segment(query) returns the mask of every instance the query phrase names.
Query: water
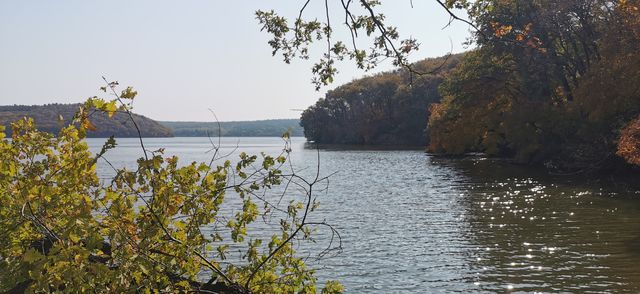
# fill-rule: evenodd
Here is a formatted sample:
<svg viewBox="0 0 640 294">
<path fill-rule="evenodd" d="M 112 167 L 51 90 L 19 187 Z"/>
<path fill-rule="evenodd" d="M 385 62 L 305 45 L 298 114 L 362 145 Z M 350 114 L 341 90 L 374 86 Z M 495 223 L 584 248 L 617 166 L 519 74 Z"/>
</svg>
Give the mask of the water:
<svg viewBox="0 0 640 294">
<path fill-rule="evenodd" d="M 318 260 L 314 259 L 327 245 L 331 235 L 327 228 L 318 228 L 317 243 L 305 244 L 302 251 L 311 255 L 307 262 L 317 269 L 320 281 L 335 279 L 341 281 L 349 293 L 500 292 L 640 292 L 640 188 L 631 179 L 613 181 L 608 178 L 552 177 L 542 171 L 478 157 L 456 159 L 432 156 L 418 150 L 349 150 L 332 148 L 320 150 L 321 175 L 337 173 L 331 176 L 328 190 L 317 195 L 322 206 L 314 214 L 314 219 L 327 221 L 340 231 L 343 251 Z M 211 144 L 207 138 L 146 139 L 147 149 L 166 148 L 166 154 L 174 154 L 186 161 L 207 161 L 211 155 Z M 223 153 L 235 150 L 254 154 L 262 151 L 276 155 L 282 151 L 283 143 L 280 138 L 223 138 Z M 312 177 L 316 170 L 317 151 L 304 144 L 303 138 L 293 138 L 291 161 L 300 172 Z M 141 153 L 135 139 L 120 139 L 119 147 L 106 156 L 115 166 L 132 166 Z M 98 170 L 104 178 L 110 175 L 110 169 L 103 163 Z M 103 141 L 99 139 L 89 139 L 92 148 L 97 149 Z M 257 232 L 268 235 L 269 229 Z"/>
</svg>

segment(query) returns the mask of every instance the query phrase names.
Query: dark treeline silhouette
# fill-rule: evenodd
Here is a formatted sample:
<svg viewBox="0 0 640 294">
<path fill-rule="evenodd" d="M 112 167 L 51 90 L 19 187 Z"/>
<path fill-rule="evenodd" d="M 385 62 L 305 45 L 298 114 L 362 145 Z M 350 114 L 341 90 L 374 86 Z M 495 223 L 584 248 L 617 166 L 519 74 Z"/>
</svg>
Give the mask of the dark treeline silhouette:
<svg viewBox="0 0 640 294">
<path fill-rule="evenodd" d="M 55 104 L 37 105 L 28 106 L 24 105 L 0 106 L 0 125 L 6 126 L 6 133 L 11 135 L 11 123 L 26 117 L 33 118 L 39 130 L 55 134 L 59 132 L 62 126 L 68 125 L 81 104 Z M 106 137 L 113 136 L 122 138 L 127 137 L 137 137 L 138 134 L 129 117 L 126 113 L 117 112 L 111 119 L 105 112 L 92 112 L 90 119 L 97 128 L 95 131 L 87 130 L 87 137 Z M 135 120 L 139 127 L 143 137 L 169 137 L 173 136 L 172 131 L 168 128 L 151 119 L 137 114 L 133 114 Z"/>
<path fill-rule="evenodd" d="M 459 63 L 462 55 L 451 56 L 424 60 L 413 65 L 414 70 L 420 72 L 434 72 L 430 74 L 410 74 L 406 69 L 387 72 L 355 80 L 330 91 L 314 105 L 304 111 L 301 118 L 301 123 L 304 128 L 305 137 L 318 143 L 339 144 L 405 145 L 425 146 L 427 139 L 425 129 L 427 125 L 427 110 L 430 104 L 441 101 L 437 89 L 446 75 Z"/>
</svg>

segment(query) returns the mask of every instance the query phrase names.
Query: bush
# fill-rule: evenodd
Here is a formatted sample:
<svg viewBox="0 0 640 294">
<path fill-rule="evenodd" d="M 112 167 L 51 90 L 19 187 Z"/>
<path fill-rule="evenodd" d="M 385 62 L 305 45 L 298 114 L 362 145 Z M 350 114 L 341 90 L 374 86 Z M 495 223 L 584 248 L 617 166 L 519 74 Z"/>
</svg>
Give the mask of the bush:
<svg viewBox="0 0 640 294">
<path fill-rule="evenodd" d="M 309 238 L 311 230 L 305 216 L 317 206 L 311 198 L 312 188 L 317 181 L 305 182 L 306 192 L 301 199 L 292 198 L 285 208 L 279 208 L 259 195 L 284 181 L 303 181 L 294 173 L 284 176 L 280 169 L 287 162 L 288 148 L 279 156 L 252 156 L 242 153 L 237 163 L 219 162 L 219 156 L 206 163 L 180 163 L 177 157 L 164 157 L 163 151 L 144 152 L 145 157 L 138 159 L 136 170 L 114 168 L 115 177 L 109 181 L 101 182 L 96 173 L 96 162 L 117 145 L 113 138 L 108 139 L 97 156 L 92 154 L 84 140 L 87 128 L 93 128 L 87 110 L 91 107 L 112 112 L 115 102 L 121 103 L 120 110 L 130 113 L 124 101 L 136 96 L 124 91 L 119 98 L 110 102 L 93 98 L 80 108 L 73 124 L 62 129 L 57 137 L 37 130 L 30 118 L 14 123 L 11 140 L 4 139 L 4 133 L 0 132 L 0 270 L 0 291 L 63 292 L 168 292 L 209 291 L 231 293 L 287 293 L 296 292 L 315 293 L 317 281 L 313 273 L 295 253 L 291 240 Z M 251 225 L 259 216 L 272 210 L 286 211 L 279 221 L 280 231 L 268 240 L 250 239 Z M 342 287 L 335 282 L 328 282 L 325 291 L 332 293 L 342 292 Z M 241 260 L 228 260 L 230 246 L 241 251 Z M 225 199 L 239 196 L 237 213 L 230 215 L 233 204 Z M 213 233 L 205 233 L 204 227 L 213 228 Z"/>
</svg>

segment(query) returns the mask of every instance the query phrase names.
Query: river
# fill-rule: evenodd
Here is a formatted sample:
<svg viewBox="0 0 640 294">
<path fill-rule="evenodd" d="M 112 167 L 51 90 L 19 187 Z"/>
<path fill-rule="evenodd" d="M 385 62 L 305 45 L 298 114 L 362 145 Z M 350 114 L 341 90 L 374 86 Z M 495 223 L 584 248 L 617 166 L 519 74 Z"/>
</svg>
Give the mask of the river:
<svg viewBox="0 0 640 294">
<path fill-rule="evenodd" d="M 300 138 L 293 138 L 291 159 L 297 169 L 311 176 L 315 173 L 319 154 L 321 175 L 331 175 L 327 190 L 316 195 L 321 205 L 312 217 L 332 224 L 342 236 L 342 250 L 315 259 L 327 245 L 331 235 L 328 229 L 319 228 L 315 243 L 303 244 L 302 252 L 309 254 L 308 264 L 318 269 L 319 282 L 334 278 L 344 285 L 349 293 L 516 292 L 640 292 L 640 187 L 630 179 L 621 180 L 604 177 L 550 176 L 546 172 L 480 156 L 451 158 L 429 155 L 420 150 L 362 150 L 342 148 L 323 148 L 318 151 Z M 209 138 L 163 138 L 144 140 L 148 150 L 166 148 L 165 153 L 178 156 L 185 161 L 206 161 L 212 156 Z M 222 138 L 222 152 L 238 152 L 279 154 L 284 147 L 281 138 Z M 136 139 L 118 139 L 119 146 L 106 155 L 115 166 L 132 166 L 141 154 Z M 110 169 L 102 162 L 98 171 L 105 179 L 110 176 Z M 104 139 L 88 139 L 93 150 L 98 150 Z M 257 232 L 267 235 L 269 230 Z"/>
</svg>

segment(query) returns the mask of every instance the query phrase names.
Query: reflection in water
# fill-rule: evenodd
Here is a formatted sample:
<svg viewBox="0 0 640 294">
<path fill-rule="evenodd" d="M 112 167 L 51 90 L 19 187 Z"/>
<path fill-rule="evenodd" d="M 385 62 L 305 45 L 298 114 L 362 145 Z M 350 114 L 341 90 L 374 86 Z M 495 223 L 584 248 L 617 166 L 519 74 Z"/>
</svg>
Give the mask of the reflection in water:
<svg viewBox="0 0 640 294">
<path fill-rule="evenodd" d="M 615 185 L 616 181 L 596 179 L 551 177 L 530 169 L 519 168 L 498 162 L 486 160 L 459 160 L 449 163 L 468 175 L 467 207 L 470 236 L 476 245 L 477 262 L 473 265 L 478 274 L 474 281 L 482 290 L 495 291 L 510 289 L 517 291 L 573 292 L 636 291 L 640 288 L 640 246 L 638 238 L 640 231 L 638 189 L 628 185 Z"/>
<path fill-rule="evenodd" d="M 343 239 L 343 252 L 317 261 L 311 257 L 307 262 L 318 268 L 319 280 L 339 279 L 350 293 L 439 292 L 495 292 L 512 291 L 565 292 L 640 291 L 640 193 L 632 181 L 619 181 L 579 178 L 551 177 L 539 170 L 513 166 L 503 162 L 478 158 L 455 159 L 430 156 L 418 150 L 345 150 L 334 147 L 320 150 L 322 174 L 338 173 L 332 177 L 328 191 L 318 196 L 321 206 L 313 216 L 319 220 L 325 219 L 339 229 Z M 186 161 L 203 161 L 208 159 L 210 146 L 207 138 L 171 138 L 147 140 L 148 149 L 166 148 L 167 154 L 174 154 Z M 237 152 L 278 154 L 284 146 L 279 138 L 223 138 L 224 152 L 240 146 Z M 292 159 L 300 172 L 315 173 L 316 151 L 304 148 L 305 142 L 294 137 Z M 119 166 L 132 165 L 139 152 L 135 140 L 121 139 L 119 148 L 110 153 L 109 160 Z M 325 249 L 331 232 L 319 230 L 316 244 L 305 244 L 313 256 Z M 101 145 L 101 141 L 93 139 L 89 141 L 96 150 Z M 100 172 L 108 177 L 109 170 L 103 167 Z M 267 236 L 269 229 L 256 232 Z"/>
</svg>

